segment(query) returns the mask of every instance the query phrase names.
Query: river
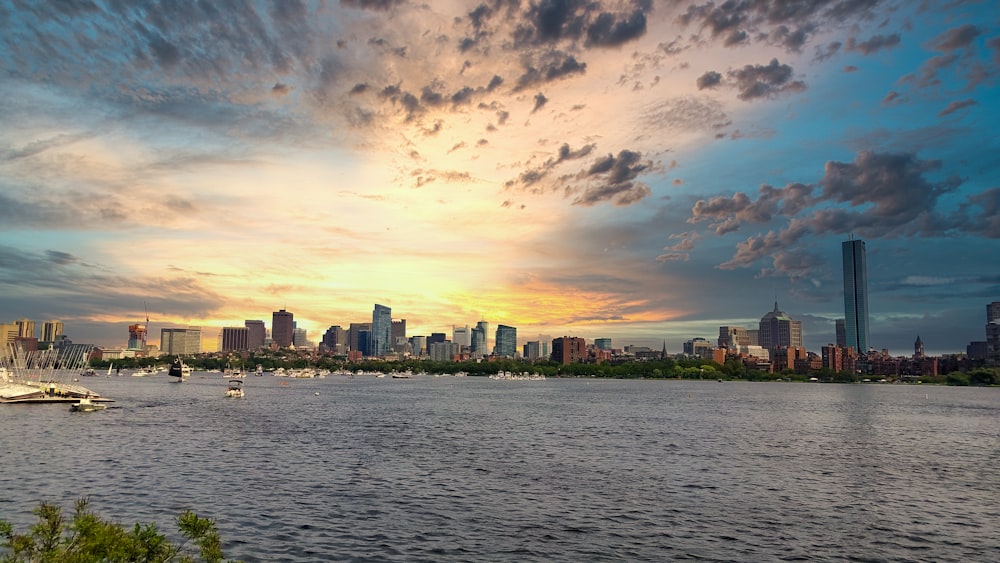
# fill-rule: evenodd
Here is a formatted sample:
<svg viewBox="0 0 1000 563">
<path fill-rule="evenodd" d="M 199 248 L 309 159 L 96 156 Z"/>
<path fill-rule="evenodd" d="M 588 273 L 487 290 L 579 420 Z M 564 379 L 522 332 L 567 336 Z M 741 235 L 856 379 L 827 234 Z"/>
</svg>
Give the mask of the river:
<svg viewBox="0 0 1000 563">
<path fill-rule="evenodd" d="M 1000 549 L 1000 389 L 877 385 L 568 379 L 513 381 L 450 377 L 293 379 L 249 376 L 244 399 L 224 398 L 227 381 L 219 375 L 198 373 L 181 385 L 164 376 L 83 378 L 81 383 L 116 400 L 107 411 L 73 414 L 66 405 L 0 405 L 0 516 L 24 530 L 39 501 L 57 502 L 70 512 L 75 498 L 89 497 L 96 512 L 126 524 L 156 522 L 162 531 L 176 530 L 173 519 L 187 508 L 217 520 L 227 557 L 249 561 L 380 561 L 992 561 Z"/>
</svg>

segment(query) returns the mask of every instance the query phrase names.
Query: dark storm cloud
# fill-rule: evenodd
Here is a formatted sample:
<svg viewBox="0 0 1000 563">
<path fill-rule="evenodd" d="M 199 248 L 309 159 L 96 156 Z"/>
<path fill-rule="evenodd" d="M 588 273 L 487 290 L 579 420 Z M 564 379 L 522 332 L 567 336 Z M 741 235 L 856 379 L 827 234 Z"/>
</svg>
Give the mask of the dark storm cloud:
<svg viewBox="0 0 1000 563">
<path fill-rule="evenodd" d="M 884 49 L 890 49 L 900 44 L 901 36 L 897 33 L 889 35 L 876 35 L 864 41 L 859 42 L 854 38 L 849 38 L 846 47 L 846 51 L 858 52 L 864 55 L 869 55 Z"/>
<path fill-rule="evenodd" d="M 641 10 L 637 10 L 625 19 L 620 19 L 614 14 L 607 12 L 601 13 L 587 31 L 587 45 L 617 46 L 642 36 L 646 31 L 646 14 Z"/>
<path fill-rule="evenodd" d="M 612 201 L 617 206 L 626 206 L 637 202 L 649 195 L 651 191 L 646 185 L 635 181 L 638 176 L 652 168 L 652 163 L 642 159 L 641 153 L 625 149 L 616 156 L 610 154 L 599 159 L 587 169 L 577 174 L 576 179 L 589 184 L 573 200 L 573 205 L 591 206 L 606 201 Z"/>
<path fill-rule="evenodd" d="M 738 244 L 736 254 L 720 267 L 727 268 L 746 267 L 769 255 L 774 261 L 775 271 L 788 274 L 793 258 L 801 258 L 803 249 L 796 247 L 805 235 L 843 234 L 854 233 L 867 238 L 934 237 L 963 233 L 995 238 L 1000 235 L 1000 226 L 994 215 L 1000 208 L 1000 190 L 989 190 L 965 198 L 965 202 L 955 213 L 943 210 L 942 198 L 955 192 L 963 181 L 955 177 L 932 180 L 942 169 L 941 161 L 920 159 L 910 153 L 878 153 L 865 151 L 858 154 L 853 162 L 827 162 L 822 177 L 814 184 L 790 184 L 781 190 L 763 185 L 756 200 L 739 191 L 731 197 L 717 197 L 699 201 L 694 205 L 689 223 L 709 221 L 718 235 L 733 232 L 743 223 L 770 224 L 780 217 L 787 219 L 786 227 L 749 237 Z"/>
<path fill-rule="evenodd" d="M 523 63 L 524 72 L 516 81 L 514 91 L 516 92 L 552 81 L 561 79 L 574 74 L 583 74 L 586 70 L 586 63 L 578 62 L 574 56 L 558 51 L 544 53 L 537 65 L 528 60 Z"/>
<path fill-rule="evenodd" d="M 972 99 L 965 99 L 967 100 L 955 101 L 950 103 L 942 110 L 938 114 L 939 117 L 943 117 L 965 108 L 973 106 L 978 104 L 978 102 Z"/>
<path fill-rule="evenodd" d="M 806 89 L 805 82 L 793 80 L 793 70 L 789 65 L 780 64 L 776 58 L 767 65 L 746 65 L 739 69 L 728 71 L 726 76 L 735 82 L 738 92 L 738 98 L 742 100 L 750 100 L 762 98 L 772 98 L 787 92 L 799 92 Z"/>
<path fill-rule="evenodd" d="M 708 88 L 712 88 L 719 85 L 722 80 L 722 75 L 715 71 L 707 71 L 697 79 L 696 83 L 699 90 L 702 90 Z"/>
<path fill-rule="evenodd" d="M 534 113 L 538 111 L 543 108 L 548 101 L 547 97 L 541 93 L 537 93 L 534 98 L 535 102 L 531 113 Z"/>
</svg>

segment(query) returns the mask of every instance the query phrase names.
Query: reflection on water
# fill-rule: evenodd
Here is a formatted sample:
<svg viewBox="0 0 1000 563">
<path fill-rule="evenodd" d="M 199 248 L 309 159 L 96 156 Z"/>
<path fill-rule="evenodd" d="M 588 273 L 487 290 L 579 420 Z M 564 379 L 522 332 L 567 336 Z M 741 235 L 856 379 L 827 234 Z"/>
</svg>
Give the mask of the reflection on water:
<svg viewBox="0 0 1000 563">
<path fill-rule="evenodd" d="M 346 379 L 280 381 L 271 377 L 246 379 L 246 399 L 225 399 L 225 378 L 198 374 L 182 385 L 160 377 L 94 379 L 93 388 L 118 400 L 108 411 L 81 415 L 60 406 L 5 406 L 0 409 L 0 451 L 3 463 L 0 515 L 24 526 L 39 500 L 57 501 L 69 509 L 73 499 L 89 495 L 96 509 L 125 523 L 154 521 L 170 530 L 172 517 L 189 508 L 217 519 L 229 556 L 251 561 L 392 560 L 718 560 L 839 559 L 951 561 L 990 560 L 1000 546 L 997 468 L 1000 457 L 998 390 L 905 386 L 577 380 L 510 382 L 474 378 Z"/>
</svg>

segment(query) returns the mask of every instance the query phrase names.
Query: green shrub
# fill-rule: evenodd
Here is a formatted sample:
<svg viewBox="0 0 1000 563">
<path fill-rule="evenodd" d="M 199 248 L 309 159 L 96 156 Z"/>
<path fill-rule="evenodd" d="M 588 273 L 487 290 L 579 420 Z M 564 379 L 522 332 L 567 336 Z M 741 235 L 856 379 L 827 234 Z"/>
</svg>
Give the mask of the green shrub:
<svg viewBox="0 0 1000 563">
<path fill-rule="evenodd" d="M 157 529 L 155 524 L 141 525 L 137 523 L 129 532 L 121 525 L 104 520 L 89 510 L 89 500 L 77 500 L 72 521 L 66 522 L 59 506 L 42 502 L 34 512 L 39 518 L 26 534 L 17 534 L 9 522 L 0 519 L 0 563 L 88 563 L 92 562 L 123 563 L 139 562 L 148 563 L 164 563 L 168 562 L 191 563 L 202 561 L 206 563 L 221 563 L 223 559 L 220 538 L 214 521 L 187 511 L 177 518 L 176 524 L 185 541 L 179 545 L 172 544 Z M 197 558 L 186 552 L 197 550 Z"/>
</svg>

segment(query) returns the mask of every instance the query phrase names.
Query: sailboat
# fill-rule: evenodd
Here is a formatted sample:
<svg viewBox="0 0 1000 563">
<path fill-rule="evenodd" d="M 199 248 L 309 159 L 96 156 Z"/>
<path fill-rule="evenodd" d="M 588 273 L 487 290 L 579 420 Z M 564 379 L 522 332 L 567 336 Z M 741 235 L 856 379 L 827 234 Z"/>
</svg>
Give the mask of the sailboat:
<svg viewBox="0 0 1000 563">
<path fill-rule="evenodd" d="M 168 375 L 177 378 L 177 382 L 182 382 L 190 376 L 191 368 L 184 364 L 182 360 L 178 358 L 171 364 L 168 371 Z"/>
</svg>

